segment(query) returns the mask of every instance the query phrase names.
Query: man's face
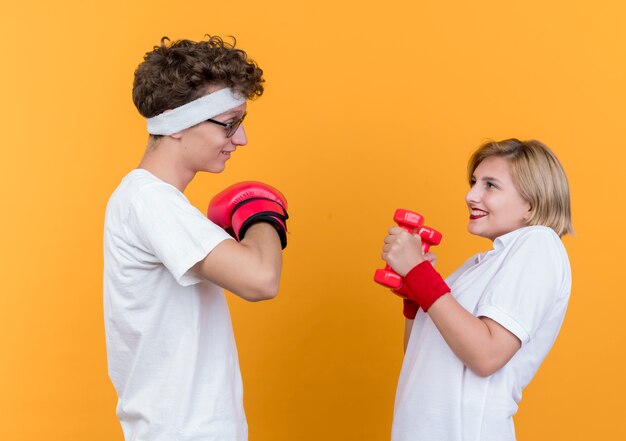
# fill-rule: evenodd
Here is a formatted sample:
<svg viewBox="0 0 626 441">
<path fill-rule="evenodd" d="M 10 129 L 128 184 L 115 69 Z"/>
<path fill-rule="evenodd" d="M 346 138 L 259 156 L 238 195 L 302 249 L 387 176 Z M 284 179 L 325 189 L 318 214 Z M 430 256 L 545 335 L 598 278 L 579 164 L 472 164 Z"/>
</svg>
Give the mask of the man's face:
<svg viewBox="0 0 626 441">
<path fill-rule="evenodd" d="M 230 138 L 226 137 L 227 129 L 211 122 L 203 122 L 180 132 L 180 145 L 182 149 L 182 159 L 184 166 L 194 172 L 203 171 L 214 173 L 221 173 L 225 168 L 226 162 L 237 147 L 247 145 L 247 139 L 243 125 L 240 125 Z M 242 117 L 246 111 L 247 103 L 246 102 L 211 119 L 226 124 L 236 121 Z"/>
</svg>

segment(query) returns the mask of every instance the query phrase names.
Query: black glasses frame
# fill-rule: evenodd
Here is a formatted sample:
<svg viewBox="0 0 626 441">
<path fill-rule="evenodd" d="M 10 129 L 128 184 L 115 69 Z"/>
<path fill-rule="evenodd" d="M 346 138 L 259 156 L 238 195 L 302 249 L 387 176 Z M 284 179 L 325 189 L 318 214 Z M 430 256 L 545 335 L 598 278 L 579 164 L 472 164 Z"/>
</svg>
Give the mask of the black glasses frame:
<svg viewBox="0 0 626 441">
<path fill-rule="evenodd" d="M 205 121 L 218 125 L 222 127 L 226 130 L 226 138 L 232 137 L 244 120 L 248 112 L 245 112 L 242 117 L 235 121 L 229 123 L 225 123 L 212 119 L 208 119 Z"/>
</svg>

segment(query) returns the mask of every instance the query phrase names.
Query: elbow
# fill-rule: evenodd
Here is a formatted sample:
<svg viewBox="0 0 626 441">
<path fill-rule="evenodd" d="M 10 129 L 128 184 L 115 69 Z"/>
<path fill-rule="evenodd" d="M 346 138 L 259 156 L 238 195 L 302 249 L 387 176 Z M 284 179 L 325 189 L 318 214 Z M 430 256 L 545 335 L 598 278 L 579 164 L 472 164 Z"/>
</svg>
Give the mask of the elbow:
<svg viewBox="0 0 626 441">
<path fill-rule="evenodd" d="M 267 290 L 259 289 L 247 296 L 246 300 L 253 302 L 257 302 L 274 299 L 278 295 L 278 290 L 267 289 Z"/>
<path fill-rule="evenodd" d="M 481 366 L 468 366 L 476 375 L 480 377 L 485 378 L 490 376 L 498 370 L 496 370 L 488 369 L 488 368 Z"/>
<path fill-rule="evenodd" d="M 269 271 L 262 274 L 259 274 L 254 286 L 250 291 L 248 296 L 245 299 L 251 302 L 256 302 L 274 299 L 278 295 L 279 287 L 279 275 Z"/>
<path fill-rule="evenodd" d="M 500 370 L 503 366 L 498 363 L 494 360 L 477 360 L 471 363 L 467 363 L 467 367 L 478 376 L 484 378 L 488 377 Z"/>
</svg>

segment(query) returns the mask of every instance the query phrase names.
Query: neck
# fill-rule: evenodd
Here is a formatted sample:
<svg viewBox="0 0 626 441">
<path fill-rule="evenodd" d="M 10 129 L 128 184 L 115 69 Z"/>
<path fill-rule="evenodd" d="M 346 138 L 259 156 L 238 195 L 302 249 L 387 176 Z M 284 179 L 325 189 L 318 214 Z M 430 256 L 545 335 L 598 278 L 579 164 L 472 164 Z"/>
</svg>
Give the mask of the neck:
<svg viewBox="0 0 626 441">
<path fill-rule="evenodd" d="M 186 169 L 177 154 L 179 150 L 175 140 L 169 137 L 163 137 L 156 141 L 151 138 L 149 142 L 143 157 L 138 167 L 148 171 L 163 181 L 172 185 L 183 192 L 194 177 L 196 173 Z"/>
</svg>

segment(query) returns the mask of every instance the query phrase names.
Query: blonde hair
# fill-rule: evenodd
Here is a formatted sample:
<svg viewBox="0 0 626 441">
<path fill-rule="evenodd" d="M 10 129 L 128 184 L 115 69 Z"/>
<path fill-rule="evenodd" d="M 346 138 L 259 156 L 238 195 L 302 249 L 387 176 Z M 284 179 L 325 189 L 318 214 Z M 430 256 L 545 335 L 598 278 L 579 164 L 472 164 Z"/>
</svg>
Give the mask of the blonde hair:
<svg viewBox="0 0 626 441">
<path fill-rule="evenodd" d="M 527 225 L 543 225 L 551 228 L 560 236 L 573 232 L 571 220 L 571 206 L 568 181 L 561 164 L 552 151 L 544 144 L 536 140 L 521 141 L 513 138 L 501 141 L 489 141 L 478 148 L 468 162 L 468 177 L 471 182 L 474 171 L 483 160 L 490 157 L 501 157 L 506 159 L 510 166 L 513 183 L 520 194 L 531 206 L 530 216 L 527 220 Z"/>
</svg>

